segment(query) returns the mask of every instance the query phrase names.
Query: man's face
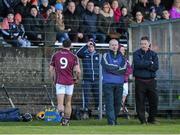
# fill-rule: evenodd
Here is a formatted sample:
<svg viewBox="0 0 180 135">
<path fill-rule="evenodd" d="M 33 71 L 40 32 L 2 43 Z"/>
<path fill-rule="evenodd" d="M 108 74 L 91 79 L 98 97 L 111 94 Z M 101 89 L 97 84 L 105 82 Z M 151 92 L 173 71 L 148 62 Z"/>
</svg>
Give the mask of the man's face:
<svg viewBox="0 0 180 135">
<path fill-rule="evenodd" d="M 72 13 L 74 13 L 75 9 L 75 3 L 73 2 L 69 2 L 68 6 L 68 10 Z"/>
<path fill-rule="evenodd" d="M 141 40 L 140 42 L 140 46 L 143 51 L 147 51 L 149 48 L 149 42 L 146 40 Z"/>
<path fill-rule="evenodd" d="M 92 42 L 89 42 L 87 43 L 88 47 L 88 51 L 90 52 L 94 52 L 95 50 L 95 48 Z"/>
<path fill-rule="evenodd" d="M 94 8 L 94 3 L 90 2 L 87 4 L 87 10 L 91 12 L 93 12 Z"/>
<path fill-rule="evenodd" d="M 111 40 L 109 44 L 109 49 L 115 52 L 117 52 L 119 47 L 118 42 L 117 40 Z"/>
</svg>

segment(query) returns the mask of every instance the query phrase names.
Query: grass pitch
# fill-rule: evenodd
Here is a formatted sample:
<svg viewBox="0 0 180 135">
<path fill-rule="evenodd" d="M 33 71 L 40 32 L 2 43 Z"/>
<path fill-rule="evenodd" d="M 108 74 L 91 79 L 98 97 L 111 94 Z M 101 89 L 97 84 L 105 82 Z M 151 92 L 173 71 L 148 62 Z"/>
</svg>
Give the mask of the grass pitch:
<svg viewBox="0 0 180 135">
<path fill-rule="evenodd" d="M 120 118 L 118 121 L 121 125 L 113 126 L 107 126 L 106 121 L 106 119 L 100 120 L 92 120 L 94 119 L 88 120 L 80 120 L 82 121 L 73 120 L 71 121 L 71 125 L 68 127 L 63 127 L 61 126 L 57 123 L 53 123 L 41 121 L 36 121 L 36 120 L 29 122 L 0 122 L 0 134 L 180 134 L 180 119 L 175 119 L 171 120 L 165 119 L 159 119 L 160 123 L 161 124 L 153 125 L 140 125 L 137 119 L 134 119 L 128 120 Z"/>
</svg>

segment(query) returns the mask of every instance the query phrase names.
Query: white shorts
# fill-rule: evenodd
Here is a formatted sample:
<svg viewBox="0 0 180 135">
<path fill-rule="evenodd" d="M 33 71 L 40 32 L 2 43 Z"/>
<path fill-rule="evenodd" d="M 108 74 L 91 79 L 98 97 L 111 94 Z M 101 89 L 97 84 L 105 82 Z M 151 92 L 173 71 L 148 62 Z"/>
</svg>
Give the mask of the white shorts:
<svg viewBox="0 0 180 135">
<path fill-rule="evenodd" d="M 127 96 L 128 94 L 128 83 L 124 83 L 123 88 L 123 96 Z"/>
<path fill-rule="evenodd" d="M 56 93 L 57 95 L 60 94 L 72 95 L 73 93 L 74 85 L 68 85 L 56 84 Z"/>
</svg>

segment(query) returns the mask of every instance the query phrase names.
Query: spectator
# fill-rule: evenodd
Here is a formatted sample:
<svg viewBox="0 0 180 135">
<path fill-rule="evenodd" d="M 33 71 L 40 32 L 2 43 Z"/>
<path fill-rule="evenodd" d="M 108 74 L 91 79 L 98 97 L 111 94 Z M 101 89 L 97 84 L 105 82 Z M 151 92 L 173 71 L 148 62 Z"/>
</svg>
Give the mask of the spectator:
<svg viewBox="0 0 180 135">
<path fill-rule="evenodd" d="M 162 19 L 169 20 L 170 18 L 170 12 L 169 14 L 168 10 L 163 10 L 162 15 Z"/>
<path fill-rule="evenodd" d="M 124 58 L 120 52 L 118 51 L 119 45 L 118 46 L 118 41 L 114 39 L 111 39 L 109 43 L 109 50 L 108 52 L 103 54 L 102 61 L 101 60 L 102 65 L 103 83 L 103 89 L 105 100 L 106 109 L 107 121 L 109 125 L 117 125 L 117 117 L 118 117 L 121 105 L 123 89 L 124 78 L 124 74 L 126 70 L 126 63 Z"/>
<path fill-rule="evenodd" d="M 71 41 L 69 40 L 64 40 L 63 43 L 63 49 L 62 49 L 54 54 L 52 57 L 50 64 L 50 68 L 49 69 L 51 78 L 56 88 L 57 101 L 58 105 L 57 107 L 60 114 L 63 117 L 62 120 L 61 124 L 64 126 L 68 126 L 71 115 L 71 110 L 72 112 L 71 105 L 71 101 L 73 93 L 74 85 L 74 83 L 77 83 L 80 77 L 80 68 L 78 59 L 70 50 L 71 45 Z M 76 79 L 77 80 L 74 80 L 74 76 Z M 64 102 L 65 100 L 65 104 Z"/>
<path fill-rule="evenodd" d="M 33 5 L 32 5 L 30 9 L 30 15 L 29 17 L 25 19 L 24 24 L 25 30 L 28 38 L 31 42 L 32 43 L 34 44 L 32 45 L 44 45 L 44 36 L 45 38 L 44 31 L 44 22 L 42 17 L 38 12 L 37 6 Z"/>
<path fill-rule="evenodd" d="M 82 16 L 82 22 L 81 26 L 80 31 L 83 32 L 84 40 L 86 42 L 89 40 L 87 39 L 94 38 L 92 39 L 96 40 L 97 28 L 97 16 L 94 12 L 94 3 L 91 1 L 89 1 L 87 5 L 87 8 L 85 12 Z"/>
<path fill-rule="evenodd" d="M 139 10 L 138 12 L 137 10 L 136 15 L 134 22 L 139 24 L 143 22 L 144 22 L 144 18 L 141 12 Z"/>
<path fill-rule="evenodd" d="M 2 5 L 3 4 L 2 8 L 4 9 L 2 11 L 4 12 L 1 13 L 4 18 L 7 14 L 9 9 L 11 9 L 15 10 L 16 4 L 17 6 L 20 2 L 20 0 L 3 0 L 2 3 L 3 1 Z"/>
<path fill-rule="evenodd" d="M 111 5 L 114 15 L 114 21 L 116 24 L 119 23 L 120 18 L 122 14 L 118 4 L 118 0 L 113 0 Z"/>
<path fill-rule="evenodd" d="M 149 19 L 147 19 L 151 22 L 157 21 L 158 20 L 156 10 L 154 7 L 151 7 L 150 12 Z"/>
<path fill-rule="evenodd" d="M 127 37 L 128 33 L 128 27 L 131 22 L 132 22 L 132 18 L 128 13 L 128 11 L 126 7 L 122 7 L 121 9 L 122 15 L 119 22 L 119 28 L 118 26 L 119 30 L 118 29 L 119 33 L 123 34 L 121 35 L 126 35 Z"/>
<path fill-rule="evenodd" d="M 37 8 L 39 3 L 37 2 L 40 0 L 29 0 L 32 6 L 33 5 L 36 6 Z"/>
<path fill-rule="evenodd" d="M 18 47 L 19 46 L 18 42 L 17 38 L 18 40 L 18 33 L 19 35 L 17 27 L 14 21 L 14 11 L 13 9 L 9 9 L 7 15 L 7 17 L 3 19 L 2 26 L 2 35 L 5 41 L 15 47 Z"/>
<path fill-rule="evenodd" d="M 28 40 L 26 35 L 25 34 L 24 26 L 21 24 L 22 20 L 22 18 L 20 14 L 18 12 L 15 16 L 15 22 L 17 26 L 18 35 L 16 36 L 18 36 L 17 41 L 18 39 L 18 43 L 20 47 L 30 47 L 31 45 L 30 41 Z"/>
<path fill-rule="evenodd" d="M 157 123 L 155 118 L 157 113 L 158 101 L 158 94 L 156 88 L 156 81 L 155 79 L 156 75 L 156 71 L 157 71 L 159 66 L 158 61 L 158 57 L 156 53 L 150 49 L 151 44 L 150 43 L 149 38 L 145 36 L 146 37 L 142 37 L 140 41 L 140 47 L 142 47 L 133 53 L 133 57 L 134 69 L 133 74 L 135 78 L 135 90 L 136 108 L 137 114 L 141 124 L 147 124 L 147 122 L 151 124 L 155 124 Z M 149 106 L 149 115 L 148 120 L 146 120 L 145 113 L 146 98 L 147 98 Z"/>
<path fill-rule="evenodd" d="M 100 6 L 98 7 L 102 7 L 104 2 L 108 0 L 93 0 L 94 4 Z"/>
<path fill-rule="evenodd" d="M 51 6 L 46 12 L 46 13 L 45 17 L 47 18 L 43 18 L 43 20 L 45 24 L 44 30 L 45 32 L 45 45 L 54 45 L 54 44 L 56 41 L 57 30 L 56 29 L 56 23 L 54 18 L 56 17 L 53 18 L 53 16 L 55 13 L 54 14 L 53 9 L 52 7 L 54 6 Z"/>
<path fill-rule="evenodd" d="M 86 10 L 87 4 L 89 0 L 81 0 L 76 9 L 77 14 L 80 18 L 81 21 L 82 17 L 82 15 L 85 11 L 86 13 Z"/>
<path fill-rule="evenodd" d="M 113 10 L 111 8 L 109 3 L 107 2 L 106 1 L 103 5 L 103 9 L 100 12 L 99 18 L 98 21 L 98 31 L 100 37 L 102 37 L 98 39 L 102 39 L 98 42 L 104 43 L 106 41 L 107 37 L 108 34 L 110 37 L 111 32 L 115 31 L 112 26 L 114 25 L 114 23 Z"/>
<path fill-rule="evenodd" d="M 180 1 L 178 0 L 174 0 L 173 6 L 172 7 L 169 12 L 170 12 L 170 18 L 174 19 L 179 18 L 180 18 Z"/>
<path fill-rule="evenodd" d="M 128 79 L 130 74 L 131 76 L 132 72 L 132 68 L 127 58 L 126 57 L 127 68 L 124 75 L 124 79 L 123 90 L 122 102 L 123 108 L 124 111 L 125 103 L 128 93 Z M 125 58 L 126 56 L 125 55 L 126 51 L 124 46 L 122 45 L 120 45 L 120 49 L 119 49 L 121 53 Z"/>
<path fill-rule="evenodd" d="M 160 19 L 162 15 L 162 13 L 165 8 L 165 7 L 161 2 L 161 0 L 154 0 L 152 5 L 151 8 L 154 7 L 156 11 L 157 15 L 157 18 Z"/>
<path fill-rule="evenodd" d="M 78 16 L 75 10 L 76 10 L 75 2 L 71 1 L 69 2 L 68 3 L 67 9 L 64 13 L 64 19 L 65 29 L 69 29 L 72 31 L 69 31 L 68 36 L 69 34 L 69 38 L 72 39 L 70 40 L 74 42 L 78 42 L 78 41 L 83 39 L 83 33 L 80 32 L 80 21 Z"/>
<path fill-rule="evenodd" d="M 57 32 L 56 39 L 57 40 L 60 42 L 64 42 L 62 41 L 69 39 L 68 32 L 72 30 L 71 29 L 67 29 L 66 31 L 64 23 L 64 17 L 62 13 L 63 11 L 63 7 L 61 3 L 57 3 L 55 6 L 56 11 L 55 13 L 51 13 L 49 19 L 50 17 L 50 20 L 54 21 L 55 27 L 55 31 Z"/>
<path fill-rule="evenodd" d="M 85 103 L 85 108 L 83 108 L 87 111 L 91 109 L 89 108 L 90 98 L 90 92 L 92 92 L 94 98 L 95 104 L 95 108 L 98 109 L 99 105 L 99 82 L 99 63 L 100 65 L 99 58 L 99 54 L 95 49 L 95 42 L 93 40 L 89 40 L 86 45 L 79 49 L 77 53 L 77 56 L 82 59 L 83 69 L 83 91 Z"/>
<path fill-rule="evenodd" d="M 134 2 L 135 4 L 135 1 L 133 0 L 118 0 L 119 4 L 119 8 L 120 6 L 121 8 L 125 6 L 126 8 L 127 6 L 128 11 L 131 12 L 131 8 Z"/>
<path fill-rule="evenodd" d="M 100 7 L 97 5 L 95 5 L 94 8 L 94 12 L 98 17 L 100 13 Z"/>
<path fill-rule="evenodd" d="M 149 15 L 150 11 L 149 13 L 150 8 L 150 4 L 149 4 L 148 0 L 140 0 L 138 3 L 137 2 L 133 8 L 132 14 L 135 18 L 136 16 L 136 12 L 139 11 L 143 14 L 144 18 L 147 19 L 149 18 Z"/>
<path fill-rule="evenodd" d="M 21 0 L 21 1 L 15 8 L 15 12 L 21 14 L 22 18 L 22 21 L 24 21 L 24 19 L 28 17 L 30 13 L 31 4 L 27 1 L 29 0 Z"/>
<path fill-rule="evenodd" d="M 49 4 L 48 0 L 41 0 L 41 3 L 43 4 L 40 4 L 39 9 L 40 14 L 44 17 L 42 18 L 47 18 L 47 12 L 51 7 Z"/>
</svg>

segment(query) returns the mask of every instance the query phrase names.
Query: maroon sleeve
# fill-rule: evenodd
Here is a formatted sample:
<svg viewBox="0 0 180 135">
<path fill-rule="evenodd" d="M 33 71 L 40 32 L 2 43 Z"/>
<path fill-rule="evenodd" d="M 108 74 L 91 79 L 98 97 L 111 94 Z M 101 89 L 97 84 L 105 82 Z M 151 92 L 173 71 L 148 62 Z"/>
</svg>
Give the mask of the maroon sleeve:
<svg viewBox="0 0 180 135">
<path fill-rule="evenodd" d="M 75 54 L 74 61 L 74 65 L 78 65 L 79 64 L 79 60 L 77 56 Z"/>
<path fill-rule="evenodd" d="M 51 66 L 55 67 L 55 55 L 53 55 L 51 59 L 50 64 Z"/>
</svg>

